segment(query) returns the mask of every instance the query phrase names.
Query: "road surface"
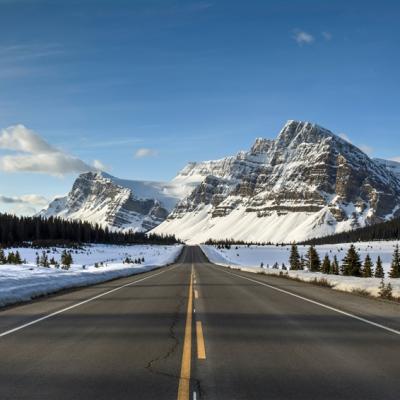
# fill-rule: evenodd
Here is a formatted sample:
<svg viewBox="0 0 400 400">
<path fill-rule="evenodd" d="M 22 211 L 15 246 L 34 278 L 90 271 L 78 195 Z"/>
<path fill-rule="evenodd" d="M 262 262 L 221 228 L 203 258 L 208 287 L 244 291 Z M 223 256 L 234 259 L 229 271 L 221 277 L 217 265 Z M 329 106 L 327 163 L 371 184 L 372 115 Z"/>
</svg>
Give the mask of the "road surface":
<svg viewBox="0 0 400 400">
<path fill-rule="evenodd" d="M 8 308 L 0 312 L 0 399 L 169 399 L 187 400 L 192 399 L 280 399 L 400 399 L 400 305 L 370 299 L 280 278 L 240 272 L 209 264 L 199 247 L 185 247 L 177 263 L 171 266 L 143 274 L 44 298 L 30 303 Z"/>
</svg>

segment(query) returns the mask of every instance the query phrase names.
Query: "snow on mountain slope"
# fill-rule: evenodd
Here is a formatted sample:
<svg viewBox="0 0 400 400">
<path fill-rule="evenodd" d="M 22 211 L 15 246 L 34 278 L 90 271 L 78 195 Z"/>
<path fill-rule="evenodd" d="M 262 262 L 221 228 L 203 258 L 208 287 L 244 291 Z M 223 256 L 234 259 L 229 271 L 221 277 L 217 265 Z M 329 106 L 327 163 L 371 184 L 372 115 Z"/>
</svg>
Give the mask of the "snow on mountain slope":
<svg viewBox="0 0 400 400">
<path fill-rule="evenodd" d="M 191 194 L 178 203 L 174 210 L 163 223 L 156 227 L 153 232 L 161 234 L 172 233 L 190 243 L 200 243 L 210 238 L 217 239 L 231 238 L 252 241 L 287 242 L 321 236 L 378 222 L 400 215 L 400 181 L 387 166 L 372 160 L 361 150 L 322 127 L 308 122 L 288 121 L 275 140 L 258 138 L 250 150 L 221 160 L 190 164 L 179 174 L 189 178 L 207 175 Z"/>
<path fill-rule="evenodd" d="M 131 229 L 137 231 L 147 231 L 153 228 L 163 221 L 179 200 L 190 192 L 196 183 L 195 181 L 186 182 L 182 179 L 176 183 L 172 182 L 168 183 L 143 181 L 134 181 L 119 179 L 103 172 L 89 172 L 80 175 L 76 180 L 68 196 L 56 199 L 50 203 L 47 209 L 41 211 L 39 215 L 46 217 L 55 216 L 67 219 L 77 219 L 99 224 L 114 229 Z"/>
</svg>

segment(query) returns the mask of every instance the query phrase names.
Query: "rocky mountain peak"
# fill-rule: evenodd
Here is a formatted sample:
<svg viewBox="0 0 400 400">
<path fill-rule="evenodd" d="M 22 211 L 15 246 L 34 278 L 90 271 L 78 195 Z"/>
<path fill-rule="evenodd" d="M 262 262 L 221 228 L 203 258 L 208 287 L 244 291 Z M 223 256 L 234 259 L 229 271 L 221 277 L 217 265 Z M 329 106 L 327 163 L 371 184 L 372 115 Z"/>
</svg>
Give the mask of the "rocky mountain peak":
<svg viewBox="0 0 400 400">
<path fill-rule="evenodd" d="M 196 189 L 178 205 L 165 222 L 155 229 L 156 233 L 174 233 L 186 240 L 197 242 L 211 238 L 218 239 L 231 238 L 245 240 L 284 242 L 296 241 L 349 229 L 386 220 L 400 215 L 400 183 L 394 172 L 396 166 L 376 162 L 355 146 L 319 125 L 304 121 L 289 120 L 274 140 L 258 138 L 248 152 L 240 152 L 226 161 L 206 162 L 207 167 L 213 165 L 219 168 L 206 168 L 210 173 Z"/>
<path fill-rule="evenodd" d="M 274 140 L 267 139 L 258 137 L 255 141 L 251 148 L 250 152 L 253 154 L 258 154 L 267 153 L 271 149 L 274 144 Z"/>
</svg>

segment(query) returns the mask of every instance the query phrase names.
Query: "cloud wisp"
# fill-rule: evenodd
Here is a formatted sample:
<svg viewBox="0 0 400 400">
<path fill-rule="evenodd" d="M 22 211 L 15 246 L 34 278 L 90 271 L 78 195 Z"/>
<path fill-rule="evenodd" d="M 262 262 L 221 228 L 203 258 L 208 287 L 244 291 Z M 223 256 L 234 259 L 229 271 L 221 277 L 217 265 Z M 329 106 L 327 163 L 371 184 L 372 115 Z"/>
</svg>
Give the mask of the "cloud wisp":
<svg viewBox="0 0 400 400">
<path fill-rule="evenodd" d="M 45 197 L 40 195 L 34 194 L 27 194 L 29 195 L 15 196 L 10 196 L 0 195 L 0 203 L 11 204 L 24 204 L 40 206 L 45 206 L 48 204 L 49 200 Z"/>
<path fill-rule="evenodd" d="M 327 41 L 333 40 L 332 39 L 333 36 L 332 33 L 325 31 L 324 31 L 321 33 L 323 38 Z"/>
<path fill-rule="evenodd" d="M 369 156 L 373 156 L 372 155 L 374 151 L 374 148 L 368 145 L 362 144 L 359 147 L 363 152 Z"/>
<path fill-rule="evenodd" d="M 344 140 L 350 143 L 352 143 L 351 139 L 349 137 L 346 133 L 339 133 L 338 136 Z"/>
<path fill-rule="evenodd" d="M 315 40 L 314 36 L 307 32 L 301 30 L 298 30 L 294 31 L 293 39 L 301 46 L 305 44 L 312 44 Z"/>
<path fill-rule="evenodd" d="M 56 176 L 61 176 L 71 173 L 81 173 L 100 169 L 105 166 L 97 160 L 93 166 L 72 155 L 66 153 L 47 143 L 44 139 L 34 132 L 23 125 L 17 125 L 6 128 L 0 131 L 0 149 L 8 150 L 14 153 L 0 156 L 0 170 L 7 172 L 26 172 L 41 173 Z"/>
<path fill-rule="evenodd" d="M 37 213 L 41 209 L 45 208 L 49 204 L 49 200 L 45 197 L 40 195 L 34 194 L 26 194 L 28 195 L 16 196 L 12 196 L 0 195 L 0 203 L 4 205 L 7 209 L 8 208 L 7 212 L 18 215 L 33 215 Z"/>
<path fill-rule="evenodd" d="M 140 148 L 135 151 L 134 157 L 137 159 L 145 158 L 150 157 L 154 157 L 158 155 L 158 151 L 154 149 L 148 148 Z"/>
<path fill-rule="evenodd" d="M 357 147 L 366 154 L 371 157 L 372 156 L 374 152 L 374 148 L 371 146 L 364 144 L 356 144 Z M 351 144 L 354 144 L 347 134 L 345 133 L 339 133 L 338 136 L 342 138 L 344 140 Z"/>
</svg>

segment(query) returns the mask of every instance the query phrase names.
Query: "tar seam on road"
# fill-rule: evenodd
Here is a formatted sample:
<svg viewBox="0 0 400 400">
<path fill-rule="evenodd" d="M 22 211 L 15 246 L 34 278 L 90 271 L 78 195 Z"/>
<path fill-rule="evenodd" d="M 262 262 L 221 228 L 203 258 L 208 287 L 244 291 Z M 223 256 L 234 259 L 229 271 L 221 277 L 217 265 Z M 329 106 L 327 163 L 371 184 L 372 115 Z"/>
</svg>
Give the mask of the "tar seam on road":
<svg viewBox="0 0 400 400">
<path fill-rule="evenodd" d="M 136 284 L 146 280 L 162 274 L 176 268 L 178 265 L 168 269 L 137 280 L 133 281 L 129 283 L 113 289 L 102 293 L 93 297 L 75 304 L 52 313 L 44 316 L 22 325 L 4 332 L 0 333 L 0 338 L 16 332 L 23 329 L 28 327 L 65 312 L 78 307 L 85 304 L 122 289 Z"/>
<path fill-rule="evenodd" d="M 192 263 L 192 269 L 190 277 L 189 291 L 188 296 L 187 315 L 185 329 L 183 351 L 182 358 L 180 379 L 179 382 L 178 395 L 177 400 L 189 400 L 190 386 L 191 367 L 192 347 L 192 322 L 193 318 L 192 314 L 193 308 L 193 274 L 194 266 Z"/>
<path fill-rule="evenodd" d="M 197 347 L 197 353 L 198 359 L 202 360 L 206 360 L 206 355 L 204 338 L 202 326 L 202 322 L 200 321 L 196 321 L 196 327 Z"/>
<path fill-rule="evenodd" d="M 321 307 L 335 312 L 349 317 L 359 321 L 373 326 L 394 334 L 400 335 L 400 331 L 396 330 L 364 318 L 358 316 L 339 309 L 316 301 L 296 294 L 286 290 L 282 289 L 276 287 L 260 281 L 250 278 L 241 276 L 231 272 L 225 271 L 221 269 L 222 272 L 262 285 L 279 292 L 292 296 Z"/>
</svg>

